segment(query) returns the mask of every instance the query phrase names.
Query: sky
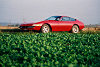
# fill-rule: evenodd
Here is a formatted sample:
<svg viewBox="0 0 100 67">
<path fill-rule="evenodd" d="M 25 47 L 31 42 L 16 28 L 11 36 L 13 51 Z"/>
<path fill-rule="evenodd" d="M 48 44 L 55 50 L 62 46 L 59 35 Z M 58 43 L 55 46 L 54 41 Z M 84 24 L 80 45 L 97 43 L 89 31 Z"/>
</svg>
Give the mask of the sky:
<svg viewBox="0 0 100 67">
<path fill-rule="evenodd" d="M 0 24 L 1 22 L 6 23 L 6 22 L 11 23 L 18 23 L 29 22 L 33 21 L 31 22 L 36 22 L 44 20 L 49 17 L 52 16 L 58 15 L 65 16 L 69 16 L 77 19 L 81 21 L 85 24 L 96 24 L 100 23 L 100 0 L 0 0 Z"/>
</svg>

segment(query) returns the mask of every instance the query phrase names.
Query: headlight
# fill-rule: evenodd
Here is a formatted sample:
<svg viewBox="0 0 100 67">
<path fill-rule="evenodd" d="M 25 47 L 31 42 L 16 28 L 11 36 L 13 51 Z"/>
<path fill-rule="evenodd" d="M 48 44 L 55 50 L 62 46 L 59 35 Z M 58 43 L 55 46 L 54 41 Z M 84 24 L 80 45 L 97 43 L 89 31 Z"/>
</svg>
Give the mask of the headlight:
<svg viewBox="0 0 100 67">
<path fill-rule="evenodd" d="M 34 24 L 31 26 L 42 26 L 42 24 Z"/>
</svg>

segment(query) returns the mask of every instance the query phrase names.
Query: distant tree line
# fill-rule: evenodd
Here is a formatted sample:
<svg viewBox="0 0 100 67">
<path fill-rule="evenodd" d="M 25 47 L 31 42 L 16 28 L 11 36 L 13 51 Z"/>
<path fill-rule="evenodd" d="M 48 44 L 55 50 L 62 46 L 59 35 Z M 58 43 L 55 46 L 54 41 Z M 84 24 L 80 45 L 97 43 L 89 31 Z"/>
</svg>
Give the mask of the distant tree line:
<svg viewBox="0 0 100 67">
<path fill-rule="evenodd" d="M 10 24 L 7 26 L 12 27 L 19 27 L 20 24 Z"/>
<path fill-rule="evenodd" d="M 96 28 L 100 28 L 100 25 L 96 24 L 95 25 L 89 24 L 91 25 L 85 25 L 85 28 L 89 28 L 92 27 Z"/>
</svg>

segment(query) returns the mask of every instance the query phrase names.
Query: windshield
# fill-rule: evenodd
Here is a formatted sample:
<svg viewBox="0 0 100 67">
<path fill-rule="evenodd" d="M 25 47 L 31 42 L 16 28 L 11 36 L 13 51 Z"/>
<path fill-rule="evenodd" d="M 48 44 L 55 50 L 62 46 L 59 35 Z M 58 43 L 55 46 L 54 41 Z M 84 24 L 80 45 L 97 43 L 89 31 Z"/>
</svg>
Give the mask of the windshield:
<svg viewBox="0 0 100 67">
<path fill-rule="evenodd" d="M 47 19 L 45 20 L 57 20 L 57 21 L 62 17 L 60 16 L 52 16 Z"/>
</svg>

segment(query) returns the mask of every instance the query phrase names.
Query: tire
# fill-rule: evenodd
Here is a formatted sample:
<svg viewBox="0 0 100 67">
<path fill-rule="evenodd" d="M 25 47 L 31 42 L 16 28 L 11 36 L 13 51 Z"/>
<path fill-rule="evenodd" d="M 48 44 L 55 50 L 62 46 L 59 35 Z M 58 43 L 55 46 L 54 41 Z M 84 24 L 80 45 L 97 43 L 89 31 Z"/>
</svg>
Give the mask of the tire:
<svg viewBox="0 0 100 67">
<path fill-rule="evenodd" d="M 41 27 L 41 31 L 42 33 L 46 33 L 50 32 L 51 29 L 50 29 L 49 25 L 45 24 Z"/>
<path fill-rule="evenodd" d="M 77 25 L 73 25 L 71 32 L 74 33 L 78 33 L 79 31 L 79 27 Z"/>
</svg>

